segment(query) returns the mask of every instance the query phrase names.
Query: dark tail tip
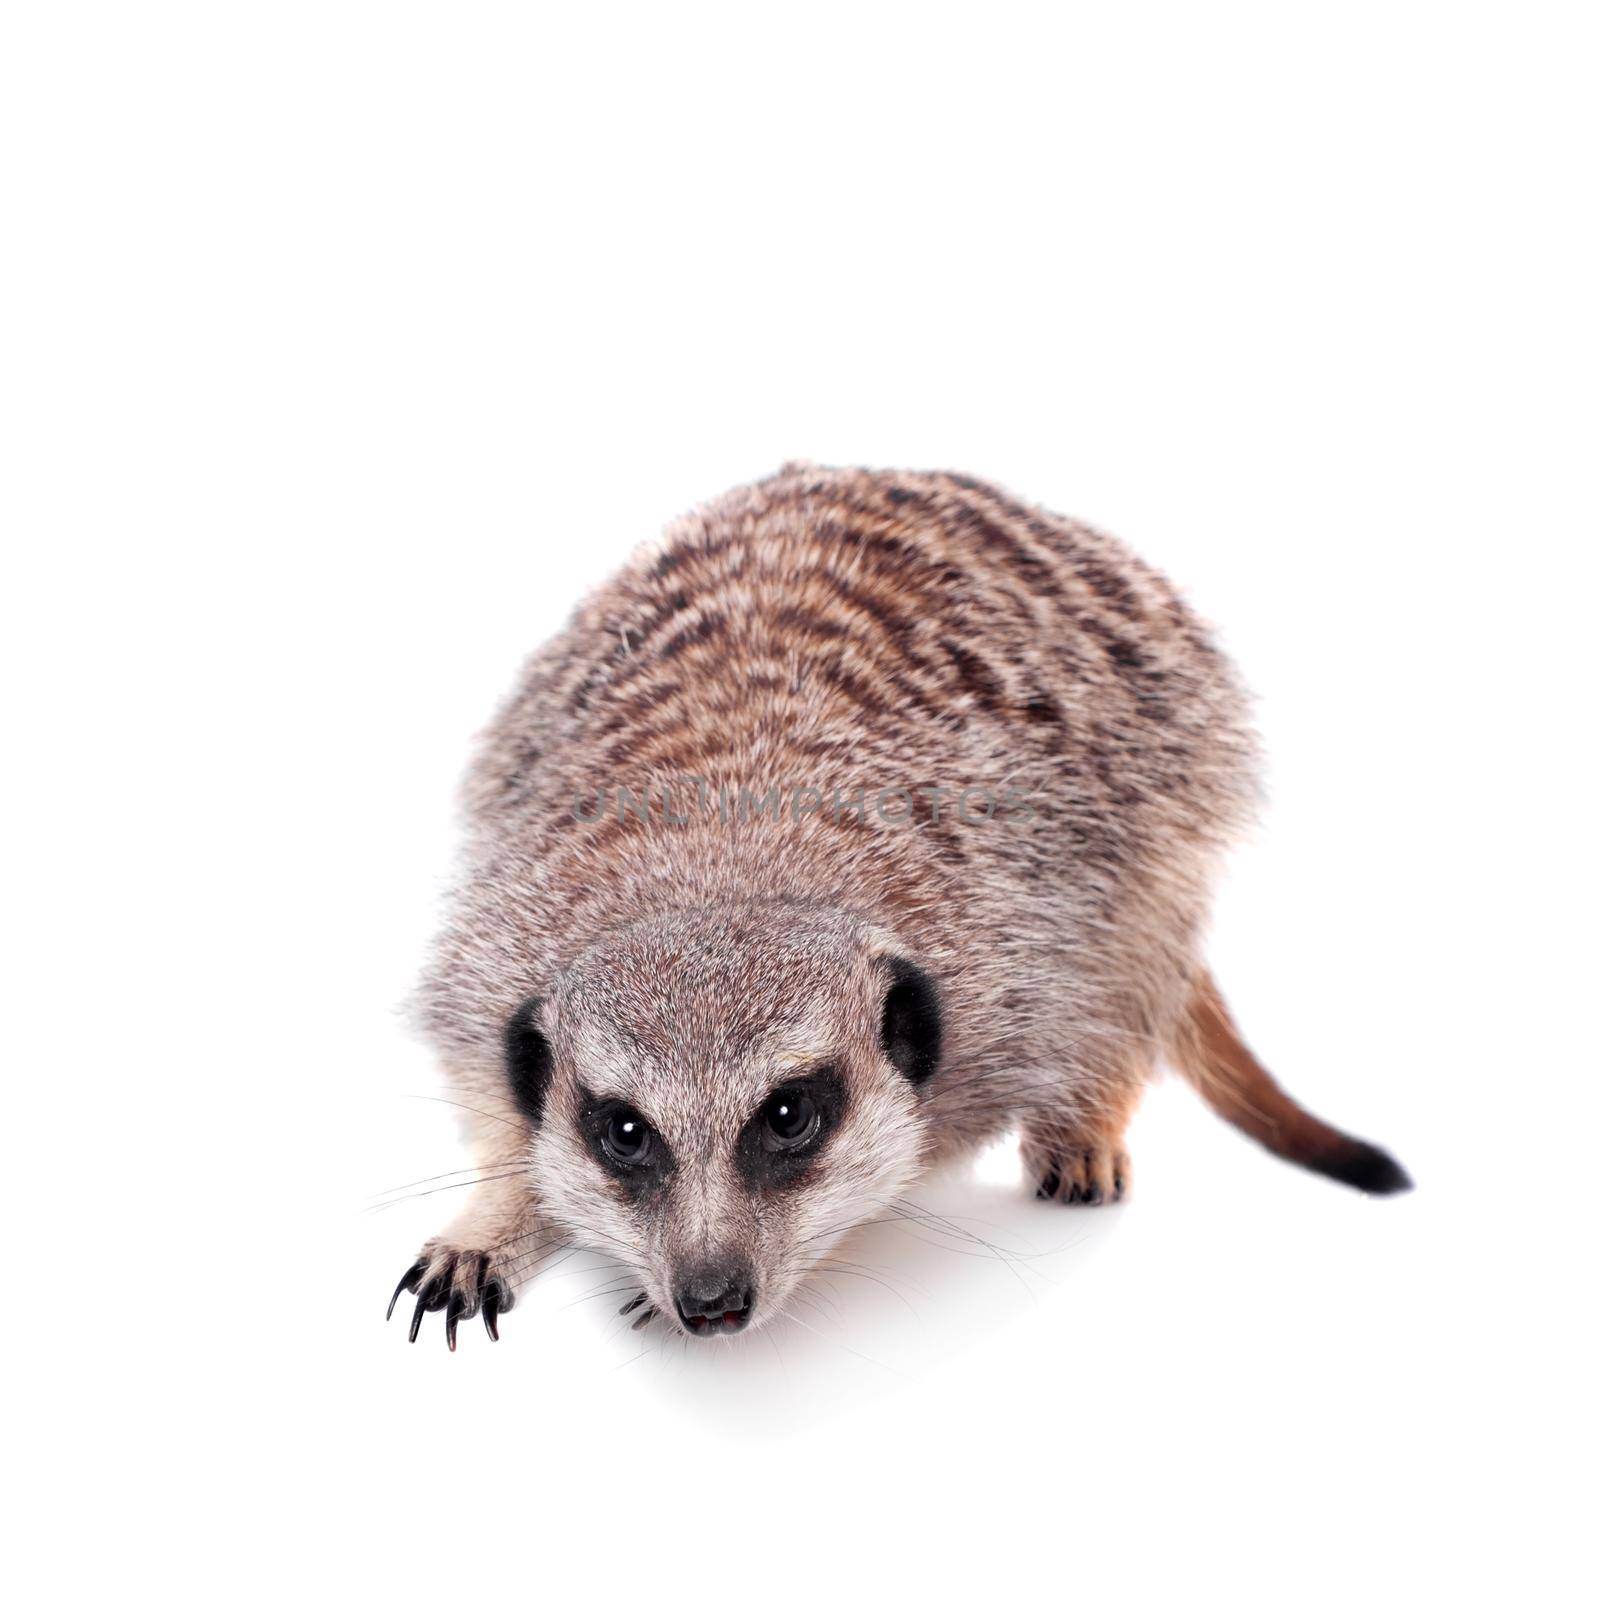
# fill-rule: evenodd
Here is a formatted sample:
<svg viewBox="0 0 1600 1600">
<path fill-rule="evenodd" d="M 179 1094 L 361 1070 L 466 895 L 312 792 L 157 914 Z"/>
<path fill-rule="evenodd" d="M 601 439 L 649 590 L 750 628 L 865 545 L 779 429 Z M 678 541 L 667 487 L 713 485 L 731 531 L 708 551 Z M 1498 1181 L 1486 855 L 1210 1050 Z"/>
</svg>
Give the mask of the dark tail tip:
<svg viewBox="0 0 1600 1600">
<path fill-rule="evenodd" d="M 1388 1195 L 1409 1191 L 1415 1187 L 1411 1177 L 1389 1154 L 1380 1148 L 1354 1139 L 1348 1139 L 1335 1150 L 1307 1161 L 1306 1165 L 1325 1176 L 1372 1195 Z"/>
</svg>

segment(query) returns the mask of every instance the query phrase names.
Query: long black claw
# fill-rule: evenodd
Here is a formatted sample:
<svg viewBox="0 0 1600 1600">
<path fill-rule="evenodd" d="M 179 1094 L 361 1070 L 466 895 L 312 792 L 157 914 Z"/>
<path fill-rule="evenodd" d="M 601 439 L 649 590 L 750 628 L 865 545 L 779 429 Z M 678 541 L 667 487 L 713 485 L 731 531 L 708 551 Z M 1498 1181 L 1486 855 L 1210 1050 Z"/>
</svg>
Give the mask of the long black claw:
<svg viewBox="0 0 1600 1600">
<path fill-rule="evenodd" d="M 631 1327 L 632 1331 L 637 1331 L 643 1328 L 653 1319 L 656 1314 L 655 1308 L 651 1307 L 635 1320 Z"/>
<path fill-rule="evenodd" d="M 429 1307 L 429 1303 L 427 1299 L 419 1295 L 415 1308 L 409 1330 L 408 1341 L 414 1343 L 417 1338 L 421 1323 Z"/>
<path fill-rule="evenodd" d="M 499 1278 L 492 1278 L 487 1282 L 482 1295 L 482 1318 L 487 1332 L 492 1341 L 498 1342 L 498 1317 L 501 1300 L 501 1284 Z"/>
<path fill-rule="evenodd" d="M 1056 1166 L 1052 1163 L 1051 1167 L 1036 1191 L 1036 1198 L 1047 1200 L 1054 1198 L 1060 1186 L 1060 1175 Z"/>
<path fill-rule="evenodd" d="M 648 1297 L 646 1293 L 641 1293 L 619 1309 L 618 1315 L 625 1316 L 637 1310 L 646 1303 Z"/>
<path fill-rule="evenodd" d="M 456 1348 L 456 1333 L 457 1325 L 465 1309 L 465 1297 L 459 1292 L 452 1292 L 449 1298 L 446 1314 L 445 1329 L 448 1348 L 453 1353 Z"/>
<path fill-rule="evenodd" d="M 386 1313 L 386 1321 L 392 1319 L 392 1312 L 402 1292 L 415 1289 L 420 1282 L 426 1270 L 426 1259 L 419 1259 L 401 1278 L 394 1291 Z"/>
</svg>

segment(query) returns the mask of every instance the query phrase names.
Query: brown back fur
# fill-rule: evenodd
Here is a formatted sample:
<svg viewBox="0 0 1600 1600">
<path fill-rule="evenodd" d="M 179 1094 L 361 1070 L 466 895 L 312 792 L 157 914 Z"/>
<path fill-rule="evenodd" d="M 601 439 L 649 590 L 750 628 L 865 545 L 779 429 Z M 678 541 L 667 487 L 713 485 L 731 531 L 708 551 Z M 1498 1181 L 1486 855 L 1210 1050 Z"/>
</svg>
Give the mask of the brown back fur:
<svg viewBox="0 0 1600 1600">
<path fill-rule="evenodd" d="M 579 609 L 568 630 L 533 658 L 522 683 L 487 731 L 465 789 L 471 832 L 464 883 L 422 998 L 425 1023 L 449 1060 L 493 1089 L 505 1016 L 598 937 L 654 913 L 728 900 L 789 899 L 851 908 L 919 953 L 945 989 L 948 1057 L 928 1104 L 940 1147 L 989 1137 L 1046 1093 L 1065 1115 L 1094 1100 L 1099 1083 L 1141 1070 L 1184 1013 L 1215 863 L 1252 812 L 1256 773 L 1242 695 L 1229 666 L 1172 586 L 1113 539 L 961 476 L 793 466 L 690 513 Z M 916 796 L 917 825 L 888 826 L 825 808 L 801 820 L 718 814 L 716 795 L 785 781 L 831 792 L 939 785 L 952 794 L 936 823 L 930 797 Z M 686 824 L 574 817 L 599 792 L 657 792 L 673 782 Z M 1026 795 L 1036 820 L 961 821 L 953 796 L 969 785 Z"/>
</svg>

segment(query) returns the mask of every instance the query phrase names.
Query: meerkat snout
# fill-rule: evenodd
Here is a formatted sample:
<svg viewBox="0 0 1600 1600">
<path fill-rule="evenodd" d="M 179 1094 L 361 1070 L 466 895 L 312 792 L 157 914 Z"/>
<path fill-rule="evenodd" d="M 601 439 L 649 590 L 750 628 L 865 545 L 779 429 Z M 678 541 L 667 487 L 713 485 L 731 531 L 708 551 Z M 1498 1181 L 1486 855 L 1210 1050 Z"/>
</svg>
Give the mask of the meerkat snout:
<svg viewBox="0 0 1600 1600">
<path fill-rule="evenodd" d="M 749 1320 L 754 1300 L 754 1291 L 749 1264 L 738 1262 L 730 1264 L 706 1263 L 682 1277 L 673 1300 L 680 1320 L 688 1331 L 698 1336 L 741 1331 Z"/>
</svg>

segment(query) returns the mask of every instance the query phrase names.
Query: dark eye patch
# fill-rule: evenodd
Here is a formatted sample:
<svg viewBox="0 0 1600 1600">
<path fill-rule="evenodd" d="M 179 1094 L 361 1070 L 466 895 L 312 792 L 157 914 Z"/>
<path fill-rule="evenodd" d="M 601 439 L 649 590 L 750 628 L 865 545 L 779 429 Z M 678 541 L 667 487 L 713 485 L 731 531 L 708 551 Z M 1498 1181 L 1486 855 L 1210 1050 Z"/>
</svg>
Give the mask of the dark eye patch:
<svg viewBox="0 0 1600 1600">
<path fill-rule="evenodd" d="M 663 1138 L 633 1106 L 613 1096 L 597 1096 L 579 1084 L 578 1129 L 596 1161 L 636 1202 L 648 1199 L 662 1187 L 676 1165 Z"/>
<path fill-rule="evenodd" d="M 751 1190 L 782 1188 L 802 1181 L 818 1154 L 822 1151 L 847 1110 L 847 1096 L 843 1076 L 837 1066 L 829 1065 L 787 1081 L 771 1094 L 741 1131 L 736 1147 L 735 1163 L 743 1183 Z M 794 1144 L 774 1137 L 774 1127 L 799 1126 L 801 1119 L 782 1114 L 803 1103 L 815 1115 L 804 1120 L 813 1127 L 802 1140 Z"/>
</svg>

